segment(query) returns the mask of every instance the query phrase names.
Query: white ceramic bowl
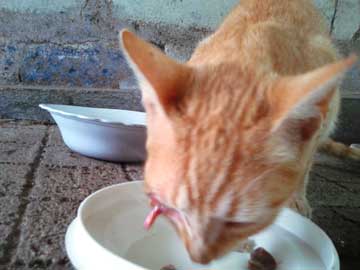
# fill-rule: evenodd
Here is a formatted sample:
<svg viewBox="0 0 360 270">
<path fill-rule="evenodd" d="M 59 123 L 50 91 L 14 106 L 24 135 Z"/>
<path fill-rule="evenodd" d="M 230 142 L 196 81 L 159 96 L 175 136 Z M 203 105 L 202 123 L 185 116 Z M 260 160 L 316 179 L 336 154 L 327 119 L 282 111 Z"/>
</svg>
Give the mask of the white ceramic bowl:
<svg viewBox="0 0 360 270">
<path fill-rule="evenodd" d="M 146 117 L 145 113 L 132 111 L 94 108 L 66 105 L 44 104 L 40 104 L 41 109 L 48 110 L 59 127 L 63 139 L 66 145 L 74 151 L 87 156 L 99 159 L 118 162 L 122 161 L 129 162 L 141 161 L 145 160 L 146 154 L 145 148 L 146 136 Z"/>
<path fill-rule="evenodd" d="M 143 270 L 147 269 L 158 270 L 165 265 L 173 264 L 180 270 L 204 269 L 221 270 L 246 270 L 248 254 L 233 252 L 225 257 L 206 266 L 192 263 L 188 256 L 186 251 L 172 227 L 162 217 L 157 221 L 151 231 L 147 232 L 143 228 L 143 222 L 149 210 L 146 198 L 142 189 L 142 182 L 133 182 L 110 186 L 92 194 L 81 203 L 77 217 L 68 228 L 65 239 L 65 244 L 68 255 L 72 263 L 77 269 L 138 270 Z M 333 244 L 327 235 L 313 223 L 290 210 L 286 208 L 279 216 L 274 225 L 253 237 L 257 245 L 265 248 L 274 256 L 278 263 L 278 270 L 339 270 L 339 258 Z"/>
</svg>

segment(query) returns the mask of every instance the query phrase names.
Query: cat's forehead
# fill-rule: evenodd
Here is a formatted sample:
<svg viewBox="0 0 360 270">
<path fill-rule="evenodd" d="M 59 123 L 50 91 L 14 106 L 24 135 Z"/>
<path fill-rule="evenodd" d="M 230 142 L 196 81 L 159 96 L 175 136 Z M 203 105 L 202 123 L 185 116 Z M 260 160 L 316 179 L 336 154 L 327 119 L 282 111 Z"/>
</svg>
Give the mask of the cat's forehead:
<svg viewBox="0 0 360 270">
<path fill-rule="evenodd" d="M 219 67 L 206 69 L 198 74 L 197 78 L 189 88 L 183 102 L 186 114 L 189 118 L 193 120 L 192 124 L 195 125 L 205 121 L 217 121 L 226 122 L 230 121 L 235 122 L 243 118 L 247 118 L 262 109 L 263 111 L 266 107 L 266 92 L 271 84 L 269 78 L 262 78 L 258 73 L 250 71 L 244 71 L 236 66 L 219 66 Z M 212 127 L 216 128 L 216 124 Z"/>
<path fill-rule="evenodd" d="M 195 77 L 199 80 L 201 85 L 208 89 L 228 89 L 237 88 L 238 90 L 244 87 L 260 85 L 261 83 L 271 77 L 263 72 L 250 68 L 244 67 L 236 63 L 229 62 L 231 63 L 225 63 L 214 66 L 207 66 L 203 67 L 199 70 L 195 71 L 196 75 Z"/>
<path fill-rule="evenodd" d="M 237 94 L 235 90 L 232 95 L 224 95 L 220 93 L 214 93 L 212 97 L 201 97 L 189 103 L 186 114 L 183 120 L 179 122 L 178 129 L 179 133 L 183 132 L 187 139 L 193 141 L 198 141 L 207 140 L 209 144 L 215 141 L 220 145 L 227 144 L 231 141 L 240 139 L 239 143 L 246 143 L 251 136 L 253 140 L 261 138 L 266 135 L 271 128 L 271 121 L 270 108 L 261 90 L 253 89 L 251 91 Z"/>
</svg>

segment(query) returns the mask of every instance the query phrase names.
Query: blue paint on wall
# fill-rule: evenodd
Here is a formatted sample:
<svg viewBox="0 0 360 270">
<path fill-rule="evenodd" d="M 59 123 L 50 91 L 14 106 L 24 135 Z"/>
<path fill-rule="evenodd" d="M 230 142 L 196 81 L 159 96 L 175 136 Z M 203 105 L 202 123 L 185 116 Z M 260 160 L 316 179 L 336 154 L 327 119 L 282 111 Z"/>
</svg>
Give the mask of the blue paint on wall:
<svg viewBox="0 0 360 270">
<path fill-rule="evenodd" d="M 120 81 L 132 76 L 131 72 L 125 63 L 125 59 L 119 49 L 111 49 L 98 46 L 97 47 L 80 49 L 71 47 L 64 47 L 49 45 L 41 45 L 34 47 L 26 48 L 20 69 L 22 82 L 29 84 L 52 85 L 80 86 L 95 87 L 118 87 Z"/>
<path fill-rule="evenodd" d="M 12 77 L 14 68 L 15 68 L 16 62 L 15 60 L 18 52 L 17 53 L 16 47 L 12 46 L 4 45 L 0 47 L 0 79 L 6 80 L 4 79 L 11 77 Z"/>
</svg>

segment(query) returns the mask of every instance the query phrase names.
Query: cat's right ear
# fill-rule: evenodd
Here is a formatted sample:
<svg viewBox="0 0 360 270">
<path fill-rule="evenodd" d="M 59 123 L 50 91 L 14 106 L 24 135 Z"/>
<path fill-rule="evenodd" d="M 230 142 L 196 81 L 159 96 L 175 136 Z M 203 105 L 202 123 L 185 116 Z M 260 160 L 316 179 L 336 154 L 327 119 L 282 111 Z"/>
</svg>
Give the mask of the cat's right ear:
<svg viewBox="0 0 360 270">
<path fill-rule="evenodd" d="M 297 157 L 294 154 L 300 149 L 302 144 L 310 141 L 322 127 L 326 124 L 326 119 L 332 110 L 336 111 L 337 103 L 332 103 L 334 95 L 337 95 L 336 90 L 345 74 L 357 61 L 357 56 L 353 55 L 349 57 L 313 70 L 306 73 L 292 76 L 281 77 L 269 92 L 269 99 L 271 106 L 273 122 L 272 132 L 274 143 L 277 147 L 275 152 L 288 159 Z"/>
<path fill-rule="evenodd" d="M 166 113 L 183 95 L 191 76 L 191 72 L 190 68 L 173 60 L 164 54 L 161 50 L 149 43 L 141 39 L 134 34 L 127 30 L 120 31 L 120 42 L 123 52 L 139 83 L 142 93 L 143 103 L 148 114 L 154 111 Z"/>
</svg>

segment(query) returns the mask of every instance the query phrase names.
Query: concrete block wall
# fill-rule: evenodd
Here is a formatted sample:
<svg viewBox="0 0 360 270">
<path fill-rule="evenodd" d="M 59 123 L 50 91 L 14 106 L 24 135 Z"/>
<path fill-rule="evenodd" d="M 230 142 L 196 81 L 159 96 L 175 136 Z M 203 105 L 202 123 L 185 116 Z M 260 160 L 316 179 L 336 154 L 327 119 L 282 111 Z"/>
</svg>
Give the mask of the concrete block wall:
<svg viewBox="0 0 360 270">
<path fill-rule="evenodd" d="M 239 0 L 66 0 L 1 0 L 0 5 L 0 118 L 13 118 L 51 120 L 36 108 L 38 102 L 63 103 L 65 99 L 67 104 L 88 105 L 100 107 L 124 108 L 124 103 L 116 98 L 104 101 L 94 93 L 100 93 L 100 89 L 113 90 L 120 100 L 124 96 L 133 96 L 125 107 L 129 109 L 142 110 L 140 95 L 133 77 L 119 49 L 118 32 L 121 28 L 126 27 L 163 49 L 167 54 L 182 61 L 187 59 L 198 42 L 216 28 Z M 360 0 L 314 0 L 327 21 L 334 40 L 342 53 L 346 54 L 351 51 L 360 52 Z M 351 99 L 359 96 L 360 82 L 360 69 L 353 69 L 348 75 L 344 83 L 344 97 Z M 81 94 L 81 90 L 91 92 L 94 87 L 93 100 L 89 104 L 89 99 L 77 98 L 87 96 Z M 346 112 L 345 118 L 352 118 L 352 112 Z M 75 97 L 67 99 L 69 95 Z"/>
<path fill-rule="evenodd" d="M 118 48 L 117 34 L 119 29 L 126 27 L 136 31 L 141 35 L 157 44 L 169 54 L 180 59 L 185 60 L 190 54 L 198 40 L 217 27 L 232 8 L 238 0 L 124 0 L 64 0 L 60 1 L 52 0 L 2 0 L 0 4 L 0 84 L 7 84 L 58 85 L 70 86 L 118 88 L 120 80 L 126 80 L 131 73 L 124 68 L 122 56 Z M 360 22 L 360 2 L 356 0 L 315 0 L 316 4 L 327 19 L 330 31 L 342 51 L 359 50 Z M 347 87 L 354 91 L 356 87 L 354 82 Z M 354 73 L 352 77 L 358 77 Z"/>
</svg>

